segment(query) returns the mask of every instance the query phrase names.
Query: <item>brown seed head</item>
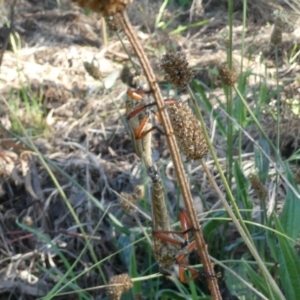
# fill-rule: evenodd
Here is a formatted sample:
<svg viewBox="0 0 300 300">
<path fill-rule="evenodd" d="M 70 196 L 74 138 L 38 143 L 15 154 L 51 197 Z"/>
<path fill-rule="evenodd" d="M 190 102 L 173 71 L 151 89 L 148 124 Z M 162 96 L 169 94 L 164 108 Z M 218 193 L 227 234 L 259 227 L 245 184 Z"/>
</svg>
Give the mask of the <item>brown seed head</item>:
<svg viewBox="0 0 300 300">
<path fill-rule="evenodd" d="M 109 29 L 109 30 L 113 31 L 117 31 L 121 29 L 121 25 L 120 20 L 119 18 L 112 15 L 107 17 L 106 18 L 106 23 Z"/>
<path fill-rule="evenodd" d="M 180 52 L 173 52 L 171 51 L 163 56 L 161 60 L 161 67 L 164 71 L 166 73 L 165 78 L 165 80 L 169 82 L 175 86 L 177 88 L 181 88 L 185 86 L 191 81 L 194 76 L 193 72 L 188 68 L 188 63 L 186 58 L 184 54 Z"/>
<path fill-rule="evenodd" d="M 227 62 L 222 62 L 224 63 L 219 64 L 218 69 L 219 75 L 221 79 L 222 83 L 228 86 L 234 86 L 235 82 L 236 84 L 238 78 L 237 74 L 234 70 L 230 70 L 228 67 Z"/>
<path fill-rule="evenodd" d="M 189 105 L 180 101 L 175 104 L 168 105 L 167 109 L 176 139 L 180 150 L 187 158 L 187 160 L 193 160 L 202 159 L 206 155 L 208 151 L 208 147 L 201 127 L 197 119 L 192 112 Z"/>
<path fill-rule="evenodd" d="M 109 285 L 106 289 L 106 293 L 107 297 L 111 300 L 119 300 L 124 292 L 130 289 L 133 285 L 131 279 L 128 274 L 124 273 L 125 274 L 116 275 L 112 277 L 111 278 L 109 281 Z"/>
<path fill-rule="evenodd" d="M 295 170 L 294 173 L 294 179 L 296 184 L 300 184 L 300 170 Z"/>
<path fill-rule="evenodd" d="M 145 196 L 145 189 L 143 185 L 136 185 L 134 188 L 133 197 L 136 199 L 143 199 Z"/>
<path fill-rule="evenodd" d="M 256 196 L 261 200 L 265 201 L 268 195 L 268 192 L 264 185 L 261 182 L 257 174 L 251 174 L 249 177 L 249 178 L 251 185 L 252 189 L 253 189 Z"/>
<path fill-rule="evenodd" d="M 126 8 L 128 4 L 129 4 L 133 1 L 131 0 L 72 0 L 76 2 L 79 6 L 88 8 L 95 12 L 100 13 L 104 16 L 109 16 L 114 15 L 119 12 L 123 12 Z"/>
<path fill-rule="evenodd" d="M 273 29 L 271 35 L 270 40 L 273 45 L 278 45 L 282 43 L 282 34 L 283 30 L 288 18 L 288 14 L 287 12 L 283 10 L 283 11 L 276 10 L 273 14 L 275 16 L 275 20 Z"/>
<path fill-rule="evenodd" d="M 87 73 L 92 77 L 97 80 L 101 80 L 102 76 L 100 71 L 99 68 L 92 63 L 86 61 L 82 64 L 84 64 L 84 67 Z"/>
<path fill-rule="evenodd" d="M 136 201 L 132 194 L 125 193 L 121 192 L 120 194 L 121 198 L 121 208 L 126 212 L 131 212 L 135 210 Z"/>
</svg>

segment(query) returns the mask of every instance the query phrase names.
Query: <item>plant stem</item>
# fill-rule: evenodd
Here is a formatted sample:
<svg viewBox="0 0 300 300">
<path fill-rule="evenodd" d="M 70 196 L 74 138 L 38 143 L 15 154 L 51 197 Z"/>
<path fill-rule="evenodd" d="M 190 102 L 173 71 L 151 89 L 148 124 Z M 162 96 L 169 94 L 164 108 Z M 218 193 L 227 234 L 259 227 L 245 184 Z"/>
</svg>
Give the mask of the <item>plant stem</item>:
<svg viewBox="0 0 300 300">
<path fill-rule="evenodd" d="M 140 62 L 146 77 L 148 81 L 160 115 L 166 138 L 180 187 L 184 201 L 186 210 L 194 229 L 193 233 L 197 247 L 197 251 L 202 262 L 206 273 L 209 274 L 214 274 L 214 270 L 209 258 L 206 245 L 200 226 L 198 222 L 193 203 L 192 197 L 184 171 L 184 169 L 170 121 L 169 117 L 164 107 L 165 106 L 163 98 L 156 80 L 156 78 L 149 61 L 135 33 L 125 11 L 116 16 L 120 18 L 120 22 L 124 32 L 129 40 Z M 213 298 L 214 299 L 222 299 L 217 283 L 217 278 L 208 279 L 208 285 Z"/>
</svg>

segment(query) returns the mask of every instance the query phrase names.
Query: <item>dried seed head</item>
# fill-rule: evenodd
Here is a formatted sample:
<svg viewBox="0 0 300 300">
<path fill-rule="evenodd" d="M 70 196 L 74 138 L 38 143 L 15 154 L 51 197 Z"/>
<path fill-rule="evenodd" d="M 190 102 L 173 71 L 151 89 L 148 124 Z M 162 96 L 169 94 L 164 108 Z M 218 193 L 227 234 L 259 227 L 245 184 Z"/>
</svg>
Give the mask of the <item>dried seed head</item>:
<svg viewBox="0 0 300 300">
<path fill-rule="evenodd" d="M 294 170 L 294 179 L 296 184 L 300 184 L 300 170 L 296 170 L 295 172 Z"/>
<path fill-rule="evenodd" d="M 145 196 L 145 189 L 143 185 L 136 185 L 134 188 L 133 197 L 136 199 L 143 199 Z"/>
<path fill-rule="evenodd" d="M 133 300 L 145 300 L 146 299 L 144 295 L 142 293 L 138 293 L 135 295 L 135 299 Z"/>
<path fill-rule="evenodd" d="M 114 15 L 119 12 L 123 12 L 126 8 L 128 4 L 129 4 L 133 1 L 131 0 L 72 0 L 76 2 L 79 6 L 88 8 L 95 12 L 100 13 L 104 16 L 106 17 L 107 16 Z"/>
<path fill-rule="evenodd" d="M 237 79 L 238 79 L 237 73 L 233 70 L 230 70 L 228 67 L 227 62 L 222 62 L 224 63 L 219 64 L 218 69 L 219 75 L 221 79 L 222 83 L 228 86 L 234 86 L 235 83 L 237 83 Z M 232 68 L 234 69 L 234 67 Z"/>
<path fill-rule="evenodd" d="M 82 64 L 84 64 L 84 67 L 87 73 L 92 77 L 97 80 L 101 80 L 102 76 L 100 71 L 99 68 L 92 63 L 90 63 L 86 61 Z"/>
<path fill-rule="evenodd" d="M 111 278 L 109 281 L 109 285 L 106 289 L 106 293 L 107 297 L 111 300 L 119 300 L 124 292 L 130 289 L 133 285 L 131 279 L 128 274 L 124 273 L 125 274 L 116 275 L 112 277 Z"/>
<path fill-rule="evenodd" d="M 180 150 L 187 158 L 187 160 L 194 160 L 201 159 L 207 154 L 208 148 L 202 129 L 197 119 L 192 112 L 189 105 L 180 101 L 175 104 L 168 105 L 167 109 L 176 139 Z"/>
<path fill-rule="evenodd" d="M 188 63 L 186 58 L 184 54 L 180 52 L 171 52 L 164 55 L 163 56 L 161 60 L 161 67 L 164 71 L 166 73 L 165 78 L 165 80 L 169 82 L 175 86 L 177 88 L 181 88 L 185 86 L 191 81 L 194 76 L 193 72 L 188 68 Z"/>
<path fill-rule="evenodd" d="M 33 223 L 33 221 L 31 217 L 29 216 L 24 216 L 22 220 L 23 224 L 24 224 L 29 227 L 31 227 Z"/>
<path fill-rule="evenodd" d="M 249 178 L 251 185 L 251 186 L 254 191 L 255 195 L 261 200 L 265 201 L 268 195 L 268 192 L 264 185 L 261 182 L 257 174 L 251 174 L 249 177 Z"/>
<path fill-rule="evenodd" d="M 273 13 L 273 14 L 275 18 L 274 26 L 271 35 L 270 40 L 273 45 L 278 45 L 282 43 L 282 34 L 285 24 L 287 21 L 287 19 L 288 15 L 286 11 L 282 11 L 276 10 Z"/>
<path fill-rule="evenodd" d="M 121 25 L 120 20 L 118 17 L 110 16 L 109 16 L 105 18 L 106 22 L 106 23 L 109 29 L 109 30 L 113 31 L 117 31 L 121 29 Z"/>
<path fill-rule="evenodd" d="M 132 194 L 125 193 L 121 192 L 120 194 L 121 198 L 121 208 L 126 212 L 131 212 L 135 210 L 136 201 Z"/>
<path fill-rule="evenodd" d="M 225 46 L 228 50 L 230 43 L 229 34 L 229 30 L 230 29 L 226 28 L 224 29 L 220 32 L 220 36 L 219 40 L 220 44 Z"/>
</svg>

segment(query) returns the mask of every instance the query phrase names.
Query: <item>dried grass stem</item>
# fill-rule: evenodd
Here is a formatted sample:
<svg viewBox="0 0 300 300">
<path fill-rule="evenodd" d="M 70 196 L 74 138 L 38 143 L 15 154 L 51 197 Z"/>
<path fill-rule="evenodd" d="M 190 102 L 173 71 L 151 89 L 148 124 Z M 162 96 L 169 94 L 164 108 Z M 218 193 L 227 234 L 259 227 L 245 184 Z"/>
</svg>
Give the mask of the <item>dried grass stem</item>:
<svg viewBox="0 0 300 300">
<path fill-rule="evenodd" d="M 138 40 L 125 12 L 118 14 L 122 28 L 129 40 L 138 58 L 139 59 L 145 75 L 150 85 L 162 122 L 171 156 L 173 161 L 174 167 L 181 190 L 185 205 L 186 210 L 191 220 L 192 226 L 196 229 L 193 232 L 197 247 L 197 251 L 202 262 L 206 273 L 209 274 L 214 274 L 214 271 L 208 255 L 206 244 L 194 209 L 192 197 L 184 171 L 184 169 L 179 152 L 168 114 L 164 107 L 164 101 L 162 96 L 154 74 L 146 55 Z M 219 290 L 216 279 L 212 278 L 211 280 L 208 280 L 208 285 L 211 293 L 214 299 L 222 299 Z"/>
</svg>

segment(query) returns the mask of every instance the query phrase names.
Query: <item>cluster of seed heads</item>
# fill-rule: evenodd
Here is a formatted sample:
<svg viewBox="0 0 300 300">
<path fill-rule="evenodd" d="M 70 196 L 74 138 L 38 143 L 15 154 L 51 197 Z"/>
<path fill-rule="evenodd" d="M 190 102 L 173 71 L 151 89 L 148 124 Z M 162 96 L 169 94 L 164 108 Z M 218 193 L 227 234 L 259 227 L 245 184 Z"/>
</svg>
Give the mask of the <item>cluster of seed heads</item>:
<svg viewBox="0 0 300 300">
<path fill-rule="evenodd" d="M 79 6 L 88 8 L 95 12 L 99 13 L 105 17 L 109 16 L 114 15 L 119 12 L 123 12 L 126 8 L 128 4 L 129 4 L 133 1 L 131 0 L 72 0 L 76 2 Z"/>
<path fill-rule="evenodd" d="M 119 300 L 124 292 L 130 289 L 133 285 L 131 279 L 128 274 L 124 273 L 125 274 L 116 275 L 112 277 L 111 278 L 109 281 L 109 285 L 106 289 L 106 293 L 107 297 L 111 300 Z"/>
<path fill-rule="evenodd" d="M 201 159 L 207 154 L 208 148 L 202 129 L 196 117 L 195 117 L 187 103 L 179 102 L 167 106 L 167 110 L 169 114 L 175 137 L 176 137 L 177 143 L 181 152 L 186 156 L 187 160 L 196 160 Z"/>
<path fill-rule="evenodd" d="M 257 174 L 251 174 L 249 177 L 250 182 L 251 184 L 251 188 L 253 189 L 255 194 L 258 198 L 259 199 L 265 201 L 268 195 L 268 192 L 264 185 L 261 182 Z"/>
<path fill-rule="evenodd" d="M 171 53 L 167 53 L 162 57 L 161 62 L 161 67 L 164 71 L 166 73 L 165 76 L 165 80 L 169 82 L 175 86 L 177 88 L 182 88 L 186 86 L 192 79 L 194 76 L 193 72 L 190 70 L 186 57 L 183 53 L 179 52 L 169 52 Z"/>
</svg>

